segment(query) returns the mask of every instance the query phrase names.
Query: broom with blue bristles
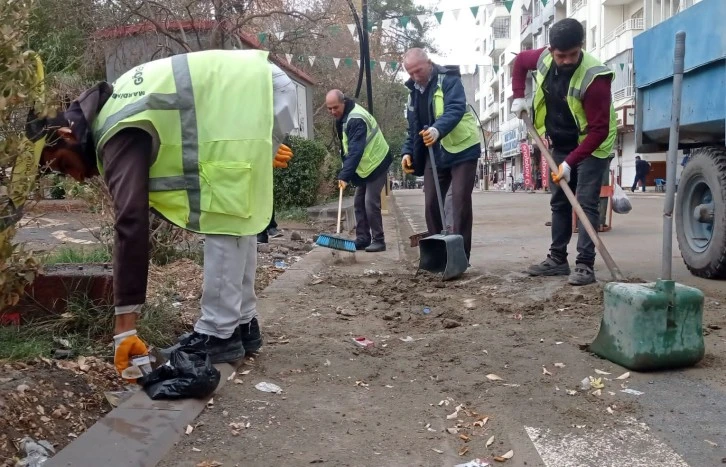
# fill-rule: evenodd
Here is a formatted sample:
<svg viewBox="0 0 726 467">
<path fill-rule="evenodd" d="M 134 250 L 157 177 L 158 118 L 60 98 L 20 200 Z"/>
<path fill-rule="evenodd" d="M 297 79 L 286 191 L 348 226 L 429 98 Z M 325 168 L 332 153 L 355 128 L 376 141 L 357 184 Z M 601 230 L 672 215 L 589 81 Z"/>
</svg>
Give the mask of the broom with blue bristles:
<svg viewBox="0 0 726 467">
<path fill-rule="evenodd" d="M 356 250 L 355 241 L 336 236 L 325 234 L 320 234 L 317 239 L 316 244 L 323 247 L 355 253 Z M 342 206 L 343 192 L 344 188 L 340 185 L 339 190 L 339 198 L 336 234 L 339 235 L 341 231 L 341 222 Z"/>
</svg>

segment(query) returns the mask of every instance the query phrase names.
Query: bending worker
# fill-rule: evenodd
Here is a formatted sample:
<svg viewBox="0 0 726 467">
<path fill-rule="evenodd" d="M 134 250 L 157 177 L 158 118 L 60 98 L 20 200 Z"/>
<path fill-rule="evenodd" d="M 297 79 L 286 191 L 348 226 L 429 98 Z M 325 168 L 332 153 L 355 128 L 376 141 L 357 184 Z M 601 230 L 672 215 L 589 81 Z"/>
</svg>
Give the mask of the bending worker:
<svg viewBox="0 0 726 467">
<path fill-rule="evenodd" d="M 356 186 L 354 201 L 356 220 L 356 249 L 371 252 L 381 252 L 386 250 L 381 210 L 381 192 L 388 178 L 387 174 L 392 160 L 388 145 L 374 117 L 364 108 L 345 96 L 340 90 L 335 89 L 328 92 L 326 99 L 326 105 L 330 114 L 335 118 L 336 129 L 342 148 L 343 167 L 338 175 L 339 187 L 344 189 L 350 182 Z"/>
<path fill-rule="evenodd" d="M 551 227 L 552 242 L 548 256 L 542 263 L 530 266 L 527 273 L 534 276 L 548 276 L 569 275 L 568 282 L 573 285 L 586 285 L 596 281 L 594 272 L 595 246 L 579 220 L 578 253 L 574 269 L 571 273 L 567 258 L 567 247 L 572 235 L 572 207 L 558 184 L 561 179 L 565 179 L 576 195 L 591 224 L 597 229 L 600 222 L 599 199 L 603 176 L 609 165 L 608 159 L 616 138 L 616 117 L 611 99 L 611 82 L 615 74 L 582 48 L 585 38 L 585 32 L 581 24 L 573 19 L 563 19 L 552 26 L 549 36 L 550 46 L 536 50 L 522 51 L 515 59 L 512 79 L 514 96 L 511 112 L 520 117 L 529 110 L 524 95 L 527 70 L 536 70 L 536 90 L 534 98 L 534 125 L 540 135 L 546 134 L 552 142 L 553 157 L 558 166 L 553 173 L 550 185 L 552 218 Z"/>
<path fill-rule="evenodd" d="M 30 140 L 45 136 L 50 143 L 43 150 L 40 163 L 80 181 L 102 173 L 115 207 L 115 232 L 113 258 L 115 309 L 115 365 L 119 373 L 129 366 L 130 357 L 146 353 L 146 346 L 137 335 L 136 323 L 145 300 L 149 260 L 149 210 L 180 228 L 206 235 L 204 246 L 204 270 L 201 315 L 192 332 L 181 339 L 181 344 L 206 352 L 214 363 L 240 360 L 246 352 L 255 352 L 263 345 L 257 317 L 254 287 L 256 264 L 256 234 L 269 225 L 273 198 L 272 166 L 285 167 L 293 153 L 279 142 L 296 126 L 297 99 L 294 83 L 277 67 L 267 62 L 267 52 L 252 50 L 239 51 L 217 50 L 177 55 L 143 64 L 120 76 L 113 85 L 102 82 L 86 91 L 54 120 L 28 123 Z"/>
<path fill-rule="evenodd" d="M 472 206 L 472 193 L 475 183 L 477 162 L 481 154 L 480 131 L 472 114 L 467 111 L 466 97 L 458 66 L 444 67 L 434 64 L 423 49 L 412 48 L 404 56 L 404 66 L 410 77 L 406 84 L 410 91 L 407 111 L 408 135 L 402 149 L 402 166 L 405 173 L 424 177 L 425 213 L 427 228 L 430 233 L 440 233 L 443 229 L 427 148 L 433 145 L 442 196 L 446 195 L 451 186 L 451 205 L 453 233 L 463 235 L 466 255 L 470 258 L 473 219 Z"/>
</svg>

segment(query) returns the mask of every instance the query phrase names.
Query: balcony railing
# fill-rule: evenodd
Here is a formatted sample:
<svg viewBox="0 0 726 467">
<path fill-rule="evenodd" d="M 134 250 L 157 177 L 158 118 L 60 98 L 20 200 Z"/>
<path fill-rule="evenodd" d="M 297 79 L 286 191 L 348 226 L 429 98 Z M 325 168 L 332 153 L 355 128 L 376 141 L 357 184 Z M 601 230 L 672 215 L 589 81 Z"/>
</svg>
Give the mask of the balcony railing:
<svg viewBox="0 0 726 467">
<path fill-rule="evenodd" d="M 625 86 L 627 87 L 614 91 L 613 91 L 612 95 L 613 97 L 613 101 L 617 101 L 633 97 L 633 87 L 631 86 Z"/>
<path fill-rule="evenodd" d="M 572 9 L 570 14 L 574 14 L 575 13 L 587 5 L 587 0 L 577 0 L 572 3 Z"/>
<path fill-rule="evenodd" d="M 614 40 L 621 35 L 627 31 L 640 30 L 644 29 L 644 18 L 631 18 L 617 27 L 604 38 L 603 43 L 606 44 Z"/>
</svg>

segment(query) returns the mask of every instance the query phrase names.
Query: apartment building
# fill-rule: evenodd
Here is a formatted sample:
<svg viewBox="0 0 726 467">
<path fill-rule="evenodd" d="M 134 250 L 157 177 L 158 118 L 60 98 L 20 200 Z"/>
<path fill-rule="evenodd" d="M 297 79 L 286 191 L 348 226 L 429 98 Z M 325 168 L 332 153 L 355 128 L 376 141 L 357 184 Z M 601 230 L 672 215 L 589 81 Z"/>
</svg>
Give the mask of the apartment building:
<svg viewBox="0 0 726 467">
<path fill-rule="evenodd" d="M 484 128 L 490 136 L 487 142 L 489 153 L 489 173 L 498 173 L 499 181 L 513 174 L 515 180 L 521 179 L 523 163 L 521 150 L 523 142 L 530 145 L 531 168 L 534 174 L 541 168 L 542 160 L 520 121 L 509 111 L 512 100 L 511 76 L 514 58 L 519 51 L 544 47 L 548 44 L 549 30 L 553 23 L 567 17 L 574 18 L 581 22 L 586 32 L 585 50 L 599 59 L 615 73 L 612 88 L 613 101 L 618 120 L 618 137 L 613 153 L 611 168 L 617 180 L 624 186 L 630 186 L 635 174 L 634 110 L 633 69 L 633 38 L 642 31 L 663 21 L 701 0 L 514 0 L 509 10 L 505 2 L 497 0 L 481 10 L 477 21 L 483 29 L 477 40 L 477 53 L 491 61 L 491 68 L 484 67 L 479 79 L 480 113 Z M 649 154 L 644 156 L 653 166 L 651 178 L 665 178 L 665 154 Z M 525 96 L 531 101 L 535 82 L 529 77 Z"/>
</svg>

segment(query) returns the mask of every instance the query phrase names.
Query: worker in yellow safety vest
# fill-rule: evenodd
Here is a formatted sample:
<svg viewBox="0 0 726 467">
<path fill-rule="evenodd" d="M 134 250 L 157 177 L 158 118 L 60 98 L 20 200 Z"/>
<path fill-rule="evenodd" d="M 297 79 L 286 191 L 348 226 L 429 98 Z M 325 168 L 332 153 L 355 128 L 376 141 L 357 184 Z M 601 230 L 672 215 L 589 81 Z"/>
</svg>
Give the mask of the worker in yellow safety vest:
<svg viewBox="0 0 726 467">
<path fill-rule="evenodd" d="M 190 333 L 181 337 L 176 347 L 206 352 L 214 363 L 235 361 L 259 350 L 262 340 L 257 315 L 254 287 L 256 264 L 256 234 L 269 224 L 273 201 L 273 167 L 286 167 L 293 152 L 280 142 L 297 126 L 297 96 L 294 82 L 268 59 L 267 52 L 255 50 L 212 50 L 178 55 L 142 64 L 120 76 L 112 85 L 103 81 L 87 90 L 56 118 L 28 122 L 30 140 L 47 139 L 40 165 L 82 181 L 99 174 L 105 178 L 115 209 L 115 232 L 113 262 L 115 313 L 114 343 L 116 368 L 120 373 L 128 367 L 133 356 L 146 354 L 146 346 L 137 334 L 136 323 L 145 301 L 149 260 L 149 210 L 174 225 L 205 236 L 203 292 L 201 298 L 201 316 Z"/>
</svg>

